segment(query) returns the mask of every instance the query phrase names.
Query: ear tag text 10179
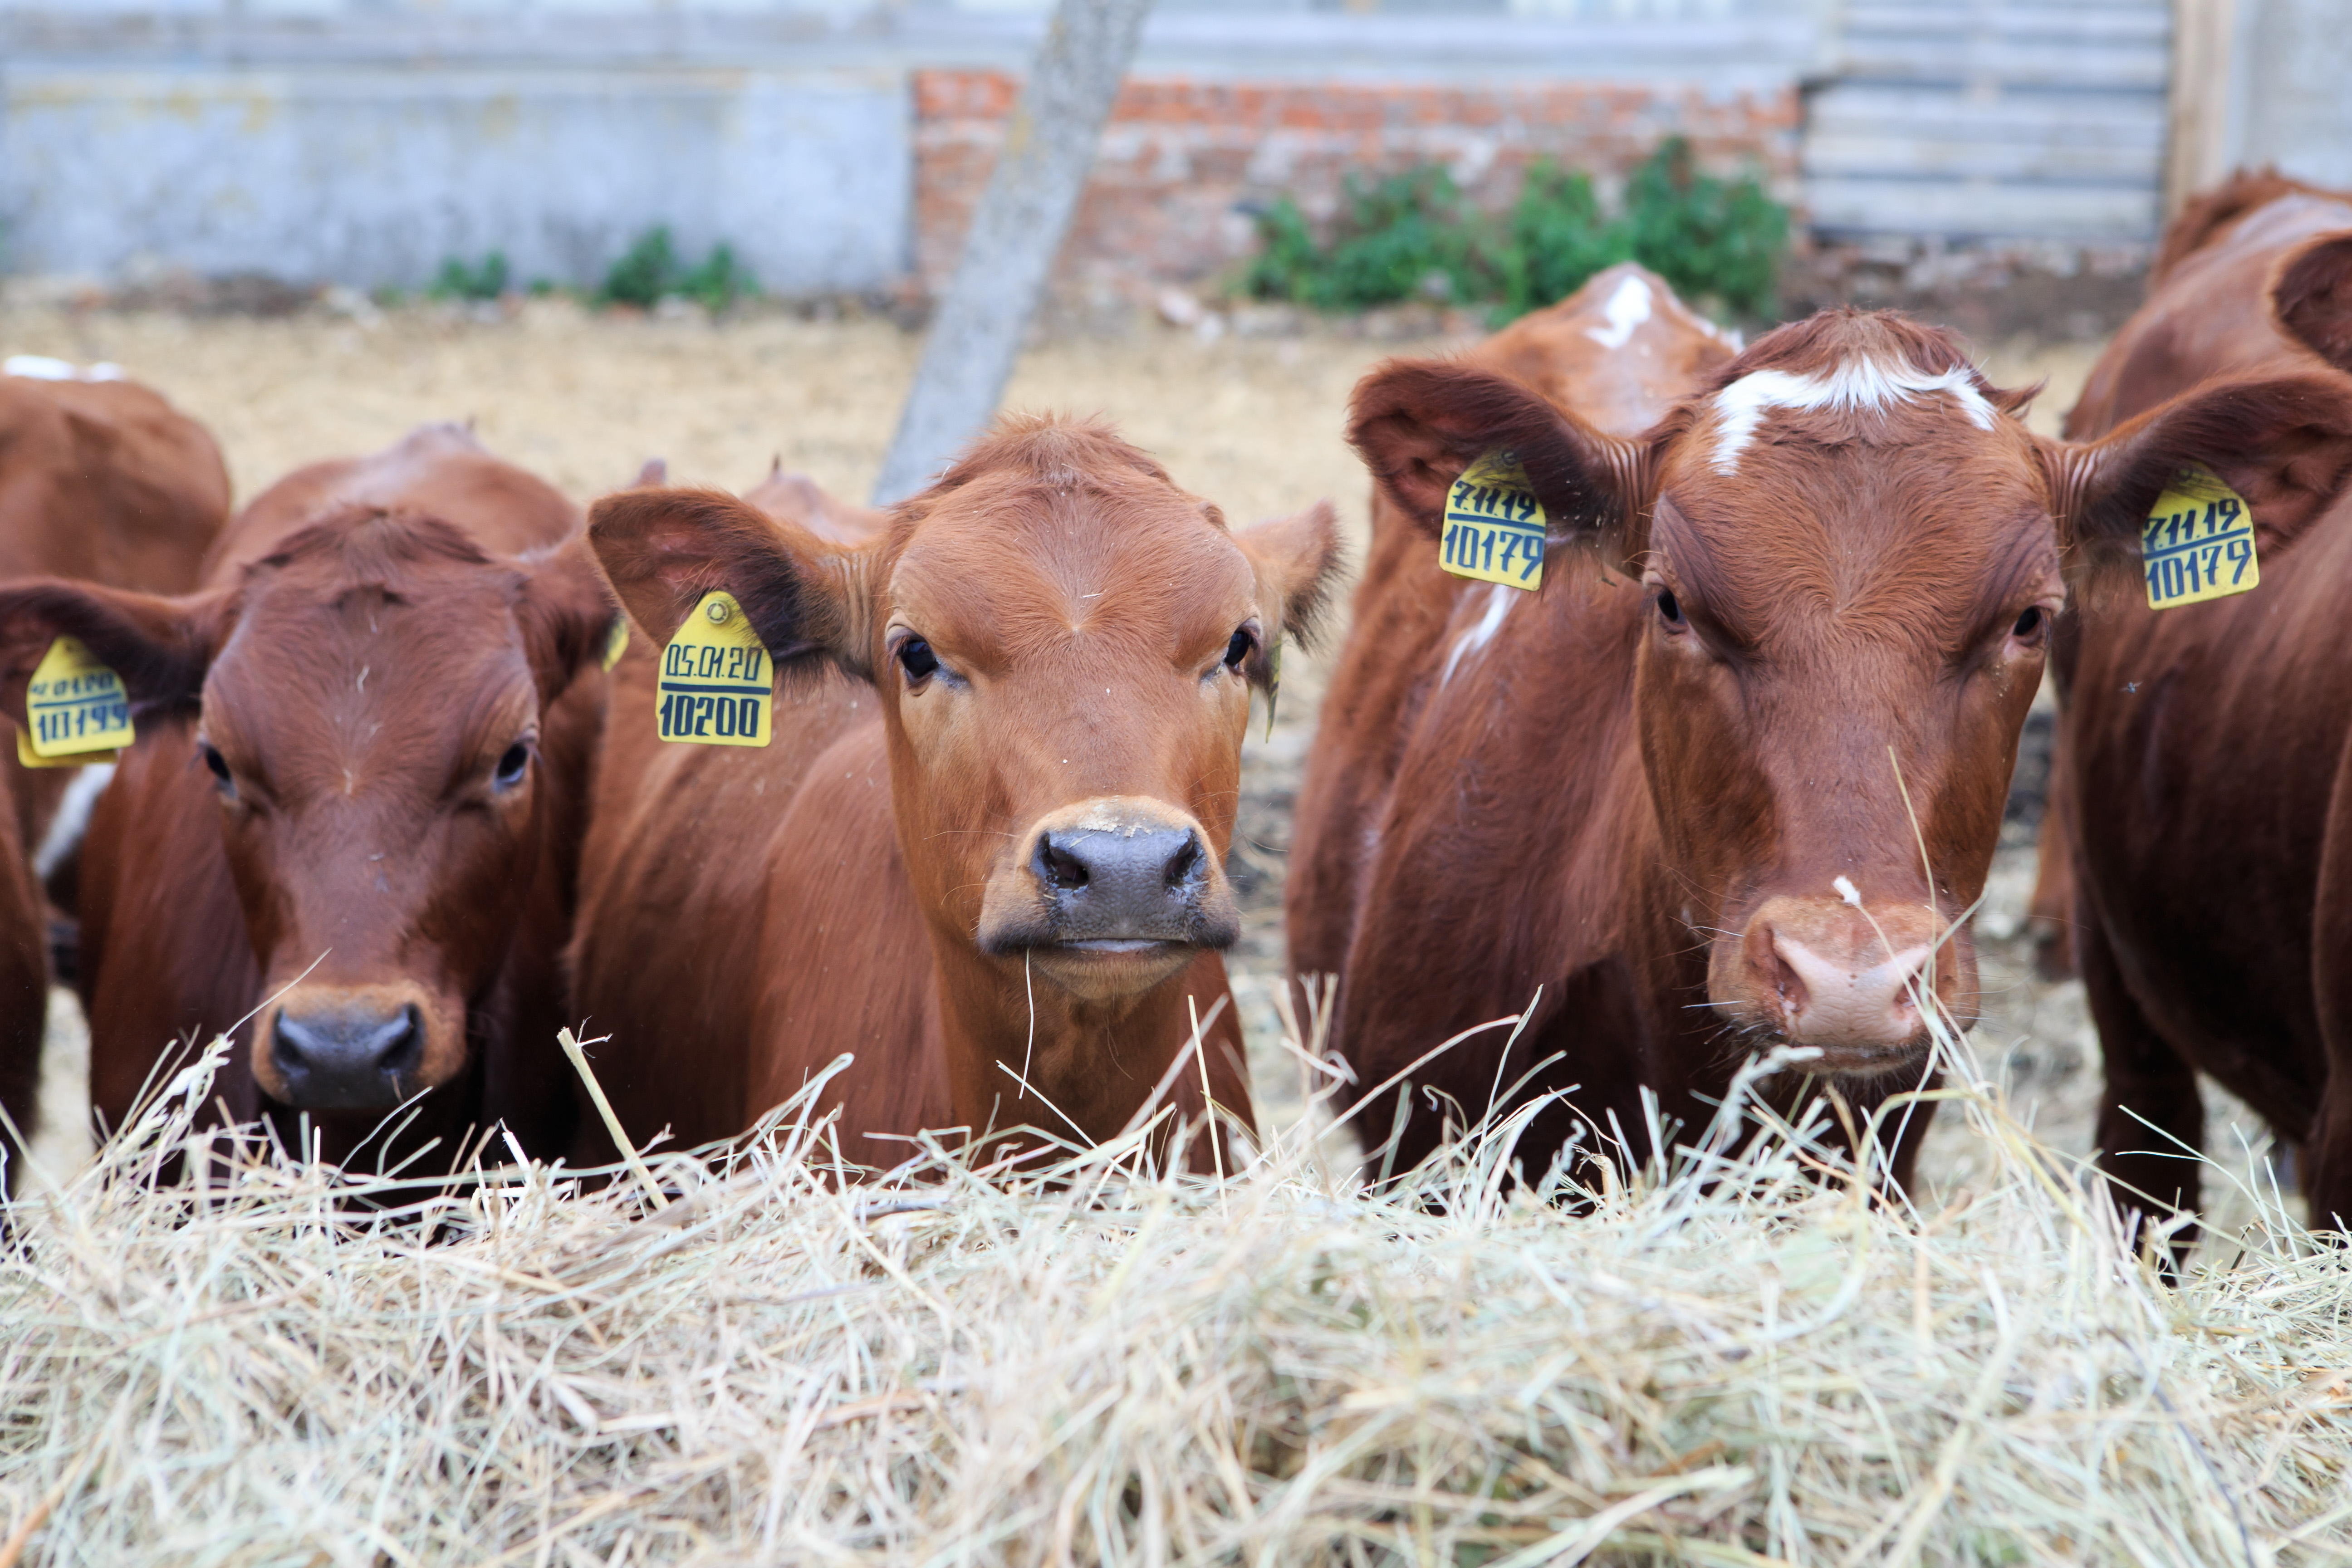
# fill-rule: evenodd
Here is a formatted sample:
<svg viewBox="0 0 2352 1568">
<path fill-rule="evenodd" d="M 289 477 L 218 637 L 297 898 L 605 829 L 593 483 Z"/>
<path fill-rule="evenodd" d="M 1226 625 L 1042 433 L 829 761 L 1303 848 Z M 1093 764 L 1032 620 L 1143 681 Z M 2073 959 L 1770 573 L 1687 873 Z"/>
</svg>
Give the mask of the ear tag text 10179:
<svg viewBox="0 0 2352 1568">
<path fill-rule="evenodd" d="M 18 758 L 26 766 L 70 766 L 110 761 L 115 752 L 132 743 L 134 733 L 127 690 L 120 676 L 99 660 L 82 642 L 70 637 L 56 637 L 31 677 L 26 694 L 27 727 L 18 733 Z"/>
<path fill-rule="evenodd" d="M 1521 467 L 1507 450 L 1488 451 L 1465 468 L 1448 493 L 1441 537 L 1441 563 L 1445 571 L 1463 577 L 1532 591 L 1540 587 L 1548 518 Z"/>
<path fill-rule="evenodd" d="M 2154 609 L 2170 608 L 2243 593 L 2258 586 L 2260 575 L 2251 509 L 2222 479 L 2205 468 L 2190 467 L 2177 471 L 2144 522 L 2141 545 L 2148 605 Z"/>
<path fill-rule="evenodd" d="M 658 684 L 658 733 L 665 741 L 727 746 L 768 746 L 772 738 L 772 660 L 736 599 L 723 591 L 707 593 L 664 650 Z"/>
</svg>

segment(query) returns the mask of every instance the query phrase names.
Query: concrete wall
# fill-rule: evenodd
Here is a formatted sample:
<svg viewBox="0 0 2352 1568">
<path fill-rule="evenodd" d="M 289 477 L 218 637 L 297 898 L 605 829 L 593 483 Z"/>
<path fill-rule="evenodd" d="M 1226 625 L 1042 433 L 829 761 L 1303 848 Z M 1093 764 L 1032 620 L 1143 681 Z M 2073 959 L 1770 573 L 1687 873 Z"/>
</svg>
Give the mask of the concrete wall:
<svg viewBox="0 0 2352 1568">
<path fill-rule="evenodd" d="M 2285 174 L 2327 185 L 2352 189 L 2352 10 L 2341 0 L 2236 0 L 2236 37 L 2224 165 L 2275 163 Z"/>
</svg>

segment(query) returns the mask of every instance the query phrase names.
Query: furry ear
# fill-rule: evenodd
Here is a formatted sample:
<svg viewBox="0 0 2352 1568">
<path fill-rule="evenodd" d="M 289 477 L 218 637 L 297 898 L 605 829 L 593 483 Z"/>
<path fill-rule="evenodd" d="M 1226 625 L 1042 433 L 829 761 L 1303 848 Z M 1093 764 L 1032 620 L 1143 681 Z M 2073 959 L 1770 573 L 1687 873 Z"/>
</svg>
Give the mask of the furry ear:
<svg viewBox="0 0 2352 1568">
<path fill-rule="evenodd" d="M 1268 642 L 1286 637 L 1303 647 L 1310 645 L 1330 604 L 1343 566 L 1344 551 L 1334 508 L 1327 499 L 1302 511 L 1257 522 L 1233 535 L 1256 574 L 1258 601 Z"/>
<path fill-rule="evenodd" d="M 2285 547 L 2336 499 L 2352 467 L 2352 380 L 2315 372 L 2297 376 L 2213 382 L 2200 385 L 2130 421 L 2096 443 L 2041 442 L 2062 538 L 2093 569 L 2110 563 L 2137 568 L 2141 525 L 2168 480 L 2183 466 L 2199 465 L 2212 470 L 2248 502 L 2262 551 Z"/>
<path fill-rule="evenodd" d="M 2321 236 L 2286 257 L 2270 294 L 2273 311 L 2282 328 L 2339 370 L 2352 372 L 2352 231 Z"/>
<path fill-rule="evenodd" d="M 136 715 L 193 708 L 200 701 L 205 673 L 234 617 L 235 591 L 223 588 L 175 599 L 73 581 L 34 578 L 0 586 L 0 709 L 20 727 L 27 723 L 26 700 L 29 679 L 58 637 L 73 636 L 122 679 Z"/>
<path fill-rule="evenodd" d="M 793 522 L 772 518 L 741 499 L 713 489 L 651 489 L 619 492 L 598 500 L 591 510 L 589 542 L 621 604 L 657 647 L 667 643 L 706 593 L 722 589 L 736 599 L 780 668 L 826 658 L 859 677 L 869 678 L 872 651 L 864 587 L 870 548 L 831 545 Z"/>
<path fill-rule="evenodd" d="M 612 631 L 622 613 L 597 566 L 587 540 L 581 536 L 550 551 L 519 561 L 525 581 L 514 612 L 523 635 L 542 706 L 553 702 L 585 668 L 603 658 Z"/>
<path fill-rule="evenodd" d="M 1372 372 L 1356 388 L 1349 436 L 1379 485 L 1414 523 L 1434 538 L 1441 533 L 1447 494 L 1465 468 L 1486 452 L 1502 447 L 1514 452 L 1544 508 L 1553 536 L 1599 549 L 1618 563 L 1641 548 L 1633 532 L 1646 504 L 1651 468 L 1645 445 L 1602 434 L 1517 381 L 1448 360 L 1391 360 Z"/>
</svg>

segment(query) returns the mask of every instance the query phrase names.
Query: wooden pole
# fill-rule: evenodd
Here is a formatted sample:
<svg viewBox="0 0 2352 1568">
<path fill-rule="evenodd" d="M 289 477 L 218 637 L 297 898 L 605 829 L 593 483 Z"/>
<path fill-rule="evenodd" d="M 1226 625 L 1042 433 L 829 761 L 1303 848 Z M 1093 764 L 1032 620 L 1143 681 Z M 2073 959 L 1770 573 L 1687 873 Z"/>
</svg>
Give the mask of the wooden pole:
<svg viewBox="0 0 2352 1568">
<path fill-rule="evenodd" d="M 2163 216 L 2168 224 L 2192 195 L 2219 183 L 2227 174 L 2229 102 L 2235 27 L 2235 0 L 2175 0 Z"/>
<path fill-rule="evenodd" d="M 958 268 L 929 330 L 918 373 L 874 492 L 875 504 L 888 505 L 924 488 L 992 416 L 1078 201 L 1105 123 L 1137 45 L 1151 0 L 1059 0 L 1019 102 L 1006 126 L 1002 153 L 976 212 Z"/>
</svg>

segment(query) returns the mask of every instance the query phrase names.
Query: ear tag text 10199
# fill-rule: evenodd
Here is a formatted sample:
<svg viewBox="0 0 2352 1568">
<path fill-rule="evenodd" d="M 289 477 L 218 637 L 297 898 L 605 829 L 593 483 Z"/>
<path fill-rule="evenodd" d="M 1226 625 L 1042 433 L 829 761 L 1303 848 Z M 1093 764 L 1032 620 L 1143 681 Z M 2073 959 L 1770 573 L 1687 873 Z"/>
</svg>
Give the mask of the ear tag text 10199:
<svg viewBox="0 0 2352 1568">
<path fill-rule="evenodd" d="M 2259 585 L 2260 574 L 2251 509 L 2222 479 L 2205 468 L 2190 467 L 2177 471 L 2144 522 L 2141 545 L 2148 605 L 2154 609 L 2166 609 L 2244 593 Z"/>
<path fill-rule="evenodd" d="M 127 690 L 119 674 L 100 662 L 79 638 L 56 637 L 31 677 L 27 690 L 27 727 L 17 734 L 18 761 L 27 766 L 68 766 L 106 762 L 135 739 Z"/>
<path fill-rule="evenodd" d="M 664 650 L 659 679 L 658 733 L 665 741 L 727 746 L 768 746 L 772 738 L 772 660 L 736 599 L 723 591 L 707 593 Z"/>
<path fill-rule="evenodd" d="M 1540 586 L 1548 521 L 1524 470 L 1510 452 L 1499 449 L 1486 453 L 1465 468 L 1448 493 L 1441 537 L 1441 565 L 1454 575 L 1533 591 Z"/>
</svg>

